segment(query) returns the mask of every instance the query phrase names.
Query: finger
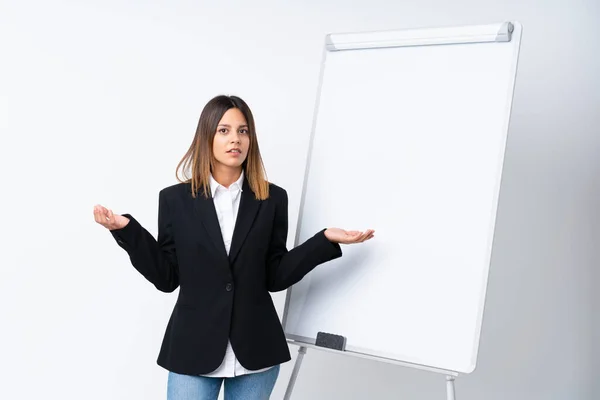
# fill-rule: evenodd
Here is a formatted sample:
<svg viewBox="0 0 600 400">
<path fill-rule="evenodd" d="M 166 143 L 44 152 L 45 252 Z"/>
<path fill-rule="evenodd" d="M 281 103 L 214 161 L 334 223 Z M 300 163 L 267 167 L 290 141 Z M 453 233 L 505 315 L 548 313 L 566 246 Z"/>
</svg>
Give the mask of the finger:
<svg viewBox="0 0 600 400">
<path fill-rule="evenodd" d="M 357 232 L 351 235 L 347 235 L 349 236 L 347 237 L 350 242 L 354 242 L 361 238 L 362 232 Z"/>
<path fill-rule="evenodd" d="M 109 208 L 106 213 L 106 224 L 110 227 L 113 225 L 114 221 L 113 214 L 111 210 Z"/>
<path fill-rule="evenodd" d="M 100 221 L 100 216 L 99 209 L 96 207 L 95 207 L 93 212 L 94 214 L 94 218 L 95 222 L 99 223 Z"/>
<path fill-rule="evenodd" d="M 104 215 L 102 209 L 102 207 L 98 206 L 97 206 L 94 211 L 94 213 L 95 221 L 100 224 L 104 224 L 105 220 Z"/>
<path fill-rule="evenodd" d="M 358 237 L 357 236 L 356 242 L 358 243 L 362 242 L 367 238 L 370 233 L 368 230 L 364 232 Z"/>
<path fill-rule="evenodd" d="M 363 235 L 361 235 L 360 241 L 363 242 L 369 239 L 371 235 L 372 235 L 374 231 L 372 229 L 368 229 Z"/>
<path fill-rule="evenodd" d="M 368 232 L 364 231 L 365 232 L 360 232 L 360 234 L 356 237 L 354 242 L 356 243 L 360 243 L 364 241 L 369 234 Z"/>
<path fill-rule="evenodd" d="M 99 212 L 97 218 L 97 222 L 104 227 L 107 227 L 107 221 L 105 216 L 103 213 Z"/>
<path fill-rule="evenodd" d="M 108 228 L 109 226 L 110 221 L 109 214 L 109 210 L 103 207 L 102 209 L 101 216 L 101 224 L 106 227 Z"/>
</svg>

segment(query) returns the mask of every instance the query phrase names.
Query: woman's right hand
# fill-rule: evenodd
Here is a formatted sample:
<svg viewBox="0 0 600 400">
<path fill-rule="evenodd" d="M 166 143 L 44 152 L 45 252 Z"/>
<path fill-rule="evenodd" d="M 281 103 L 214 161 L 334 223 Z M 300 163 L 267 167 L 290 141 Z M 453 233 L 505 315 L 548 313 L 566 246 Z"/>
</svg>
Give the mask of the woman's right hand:
<svg viewBox="0 0 600 400">
<path fill-rule="evenodd" d="M 100 205 L 94 205 L 94 215 L 95 221 L 106 228 L 110 230 L 122 229 L 128 224 L 130 220 L 126 217 L 117 214 L 113 214 L 111 210 L 104 207 Z"/>
</svg>

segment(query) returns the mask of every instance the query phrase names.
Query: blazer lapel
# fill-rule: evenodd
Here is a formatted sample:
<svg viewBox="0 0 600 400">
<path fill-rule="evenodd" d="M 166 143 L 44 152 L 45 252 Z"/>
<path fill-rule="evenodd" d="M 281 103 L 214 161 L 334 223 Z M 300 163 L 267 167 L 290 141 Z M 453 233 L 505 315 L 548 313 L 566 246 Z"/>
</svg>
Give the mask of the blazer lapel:
<svg viewBox="0 0 600 400">
<path fill-rule="evenodd" d="M 257 200 L 248 183 L 247 178 L 244 178 L 243 187 L 233 235 L 229 255 L 229 260 L 232 264 L 240 250 L 249 231 L 253 223 L 262 202 Z"/>
<path fill-rule="evenodd" d="M 213 199 L 212 197 L 205 198 L 200 190 L 194 201 L 194 220 L 199 222 L 203 225 L 218 253 L 220 253 L 223 257 L 227 258 L 227 254 L 220 227 Z"/>
</svg>

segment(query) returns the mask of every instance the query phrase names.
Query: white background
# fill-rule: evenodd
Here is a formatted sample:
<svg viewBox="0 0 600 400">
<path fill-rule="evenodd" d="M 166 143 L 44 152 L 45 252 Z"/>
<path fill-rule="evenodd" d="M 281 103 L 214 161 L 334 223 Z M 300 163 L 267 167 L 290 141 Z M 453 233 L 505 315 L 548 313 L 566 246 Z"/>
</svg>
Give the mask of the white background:
<svg viewBox="0 0 600 400">
<path fill-rule="evenodd" d="M 93 222 L 93 204 L 100 203 L 119 213 L 130 212 L 155 234 L 158 190 L 175 182 L 173 170 L 191 142 L 201 107 L 217 93 L 238 94 L 248 101 L 256 116 L 261 146 L 270 180 L 286 188 L 290 197 L 290 246 L 294 237 L 324 34 L 334 32 L 488 23 L 510 19 L 522 22 L 524 29 L 487 299 L 477 371 L 457 381 L 458 399 L 594 399 L 600 391 L 597 339 L 600 325 L 597 264 L 600 246 L 598 169 L 600 89 L 599 63 L 600 5 L 596 0 L 513 1 L 431 0 L 406 2 L 378 1 L 231 2 L 153 1 L 1 1 L 0 6 L 0 137 L 2 229 L 0 273 L 0 399 L 165 399 L 166 372 L 155 364 L 162 335 L 176 294 L 162 295 L 130 266 L 126 253 L 116 245 L 109 233 Z M 295 399 L 438 399 L 444 397 L 443 377 L 436 374 L 309 350 L 296 385 Z M 282 398 L 293 363 L 283 366 L 273 397 Z M 274 296 L 281 313 L 284 295 Z"/>
</svg>

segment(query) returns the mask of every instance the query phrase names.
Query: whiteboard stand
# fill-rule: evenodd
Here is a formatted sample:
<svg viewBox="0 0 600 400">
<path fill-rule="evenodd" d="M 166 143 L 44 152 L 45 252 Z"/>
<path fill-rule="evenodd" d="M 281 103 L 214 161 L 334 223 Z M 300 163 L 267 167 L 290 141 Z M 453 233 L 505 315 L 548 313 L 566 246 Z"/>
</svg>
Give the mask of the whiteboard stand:
<svg viewBox="0 0 600 400">
<path fill-rule="evenodd" d="M 447 400 L 455 400 L 455 389 L 454 384 L 455 378 L 452 376 L 447 376 L 446 379 L 447 385 L 446 383 L 447 393 Z"/>
<path fill-rule="evenodd" d="M 303 357 L 306 353 L 307 349 L 303 346 L 299 346 L 298 355 L 294 365 L 294 367 L 285 393 L 284 400 L 290 400 L 294 385 L 297 378 L 302 361 Z"/>
<path fill-rule="evenodd" d="M 446 388 L 447 396 L 446 400 L 456 400 L 455 393 L 455 379 L 459 374 L 453 371 L 439 370 L 440 369 L 391 360 L 383 360 L 380 358 L 362 354 L 356 354 L 352 352 L 333 350 L 313 345 L 302 344 L 292 341 L 288 341 L 288 343 L 299 345 L 298 353 L 291 376 L 290 376 L 284 397 L 284 400 L 291 400 L 291 397 L 299 372 L 304 356 L 307 352 L 307 347 L 311 347 L 340 354 L 347 354 L 364 358 L 379 361 L 383 361 L 394 364 L 438 373 L 446 375 Z"/>
<path fill-rule="evenodd" d="M 282 323 L 288 343 L 300 346 L 284 399 L 290 400 L 307 348 L 429 371 L 445 376 L 447 400 L 455 400 L 455 378 L 460 374 L 470 374 L 476 367 L 503 166 L 522 31 L 521 23 L 506 21 L 498 24 L 385 31 L 328 34 L 325 40 L 295 240 L 297 246 L 326 224 L 372 227 L 379 231 L 379 239 L 363 247 L 348 248 L 346 257 L 335 260 L 326 268 L 317 268 L 287 291 Z M 401 205 L 387 200 L 365 210 L 363 197 L 355 195 L 362 187 L 356 183 L 368 182 L 371 187 L 390 187 L 390 174 L 372 174 L 372 170 L 394 171 L 393 183 L 402 188 Z M 381 157 L 383 143 L 393 143 L 393 157 Z M 392 303 L 395 319 L 371 310 L 389 310 Z M 318 341 L 323 332 L 329 332 L 331 342 Z M 340 174 L 332 165 L 345 165 L 345 174 Z M 363 140 L 375 128 L 374 140 Z M 370 169 L 355 160 L 368 160 Z M 343 345 L 333 341 L 343 337 Z"/>
</svg>

